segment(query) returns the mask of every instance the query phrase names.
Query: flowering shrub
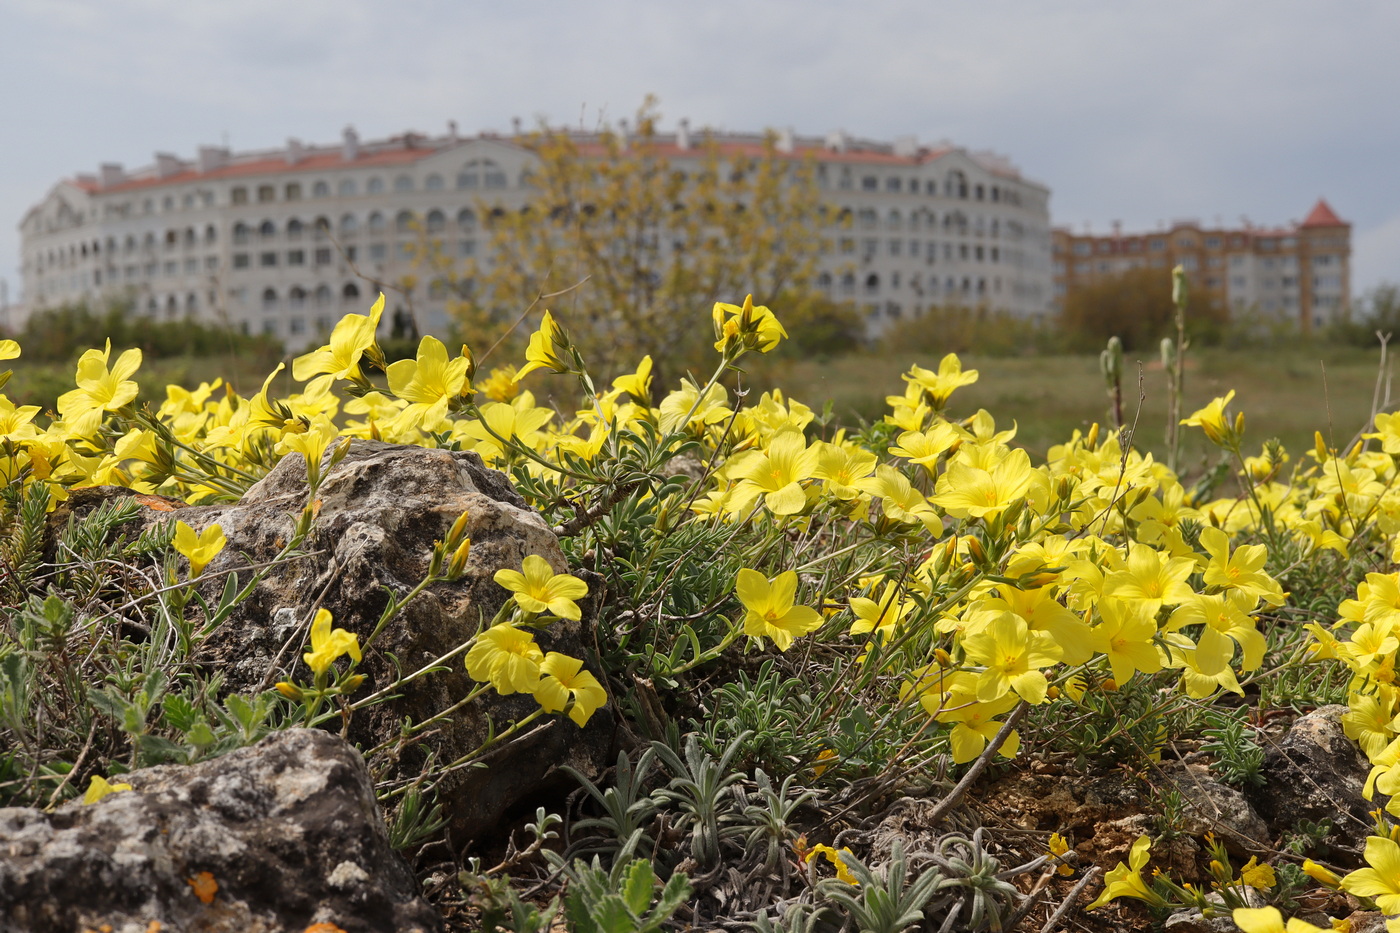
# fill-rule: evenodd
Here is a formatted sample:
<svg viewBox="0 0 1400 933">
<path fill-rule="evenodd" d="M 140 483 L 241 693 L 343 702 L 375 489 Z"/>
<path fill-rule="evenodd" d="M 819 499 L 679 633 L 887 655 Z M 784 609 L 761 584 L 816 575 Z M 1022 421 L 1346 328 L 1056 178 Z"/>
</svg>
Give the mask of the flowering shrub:
<svg viewBox="0 0 1400 933">
<path fill-rule="evenodd" d="M 654 387 L 650 357 L 600 391 L 565 327 L 547 312 L 521 367 L 481 373 L 468 346 L 453 356 L 438 338 L 423 337 L 415 359 L 386 364 L 375 339 L 383 298 L 365 315 L 346 315 L 323 346 L 292 362 L 300 391 L 274 398 L 269 380 L 249 399 L 214 380 L 191 391 L 172 385 L 159 405 L 138 402 L 139 351 L 89 350 L 51 419 L 0 396 L 0 462 L 9 566 L 25 568 L 27 529 L 77 487 L 111 483 L 200 503 L 234 500 L 291 451 L 304 454 L 312 487 L 355 437 L 473 452 L 505 473 L 554 526 L 572 560 L 608 581 L 596 663 L 540 650 L 533 633 L 556 618 L 577 619 L 588 584 L 533 557 L 494 576 L 511 598 L 463 651 L 466 670 L 484 692 L 533 694 L 540 707 L 501 733 L 508 736 L 541 715 L 565 715 L 578 725 L 639 681 L 680 696 L 696 671 L 747 653 L 801 654 L 813 677 L 804 728 L 771 757 L 773 735 L 708 733 L 705 741 L 733 746 L 753 761 L 830 783 L 947 755 L 953 765 L 1040 749 L 1116 749 L 1150 760 L 1191 703 L 1264 683 L 1274 667 L 1346 667 L 1347 730 L 1376 765 L 1367 791 L 1393 796 L 1366 854 L 1372 866 L 1340 879 L 1341 888 L 1390 908 L 1400 885 L 1389 817 L 1400 817 L 1399 573 L 1382 571 L 1400 558 L 1400 415 L 1377 415 L 1374 432 L 1344 452 L 1319 442 L 1294 460 L 1274 444 L 1247 456 L 1243 415 L 1229 413 L 1233 392 L 1183 419 L 1221 449 L 1227 484 L 1191 486 L 1120 432 L 1077 431 L 1036 463 L 992 412 L 952 415 L 957 390 L 979 378 L 950 353 L 935 369 L 912 365 L 882 422 L 852 433 L 777 390 L 751 400 L 735 376 L 741 358 L 774 349 L 788 334 L 769 308 L 719 303 L 712 313 L 718 362 L 708 379 Z M 265 702 L 288 705 L 229 717 L 250 740 L 258 723 L 326 722 L 325 699 L 354 695 L 363 645 L 324 613 L 310 629 L 307 684 L 290 672 Z M 1308 587 L 1316 575 L 1353 582 L 1355 595 L 1306 628 L 1282 623 L 1294 581 Z M 173 586 L 197 577 L 223 541 L 175 527 L 146 551 L 166 554 Z M 31 671 L 23 633 L 8 626 L 0 653 L 0 734 L 23 731 L 15 685 Z M 1143 878 L 1149 843 L 1144 836 L 1094 905 L 1129 895 L 1159 907 L 1176 895 Z M 567 377 L 583 401 L 570 415 L 546 406 L 520 380 L 536 369 Z M 459 528 L 437 547 L 428 581 L 461 575 L 471 546 Z M 34 604 L 35 587 L 14 569 L 4 584 L 11 604 Z M 68 795 L 68 759 L 46 763 L 49 795 Z M 845 882 L 854 878 L 834 846 L 815 844 Z M 690 698 L 690 711 L 701 721 L 720 699 Z M 195 749 L 218 748 L 213 736 L 187 732 Z M 1291 680 L 1297 701 L 1309 700 L 1307 678 Z M 175 578 L 175 553 L 187 559 L 188 577 Z M 0 359 L 22 351 L 5 341 Z M 1242 883 L 1227 871 L 1218 887 Z"/>
</svg>

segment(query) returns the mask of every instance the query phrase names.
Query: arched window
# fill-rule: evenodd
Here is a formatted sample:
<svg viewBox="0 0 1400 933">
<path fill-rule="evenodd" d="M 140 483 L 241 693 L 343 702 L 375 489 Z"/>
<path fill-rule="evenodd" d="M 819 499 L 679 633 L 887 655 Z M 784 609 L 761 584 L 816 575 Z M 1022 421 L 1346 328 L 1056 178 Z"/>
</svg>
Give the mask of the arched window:
<svg viewBox="0 0 1400 933">
<path fill-rule="evenodd" d="M 887 223 L 888 229 L 895 230 L 900 230 L 902 227 L 902 214 L 896 209 L 891 209 L 887 216 Z"/>
<path fill-rule="evenodd" d="M 273 310 L 277 309 L 278 299 L 277 291 L 270 287 L 265 289 L 262 294 L 262 306 L 265 311 Z"/>
<path fill-rule="evenodd" d="M 155 249 L 156 243 L 155 233 L 147 232 L 144 238 L 143 245 L 147 251 L 151 251 Z"/>
<path fill-rule="evenodd" d="M 318 181 L 313 184 L 312 193 L 313 198 L 318 198 L 329 197 L 330 193 L 330 185 L 325 181 Z"/>
<path fill-rule="evenodd" d="M 146 306 L 146 316 L 153 319 L 156 315 L 158 310 L 158 303 L 156 298 L 152 297 L 148 299 Z"/>
<path fill-rule="evenodd" d="M 402 210 L 396 215 L 395 224 L 397 233 L 410 233 L 414 230 L 416 218 L 413 212 L 408 210 Z"/>
<path fill-rule="evenodd" d="M 266 220 L 259 226 L 259 232 L 261 239 L 266 240 L 275 237 L 277 231 L 276 226 L 271 220 Z"/>
<path fill-rule="evenodd" d="M 177 244 L 179 240 L 179 232 L 173 229 L 166 231 L 164 240 L 166 249 L 173 249 Z"/>
<path fill-rule="evenodd" d="M 368 222 L 368 226 L 371 234 L 382 234 L 385 229 L 385 222 L 384 215 L 378 211 L 374 211 L 369 215 Z"/>
<path fill-rule="evenodd" d="M 425 181 L 425 189 L 429 191 L 438 191 L 444 188 L 444 178 L 439 174 L 434 173 L 429 175 Z"/>
<path fill-rule="evenodd" d="M 394 182 L 394 190 L 397 192 L 408 192 L 412 191 L 414 187 L 412 178 L 407 175 L 399 175 Z"/>
<path fill-rule="evenodd" d="M 198 312 L 199 302 L 198 295 L 193 292 L 187 294 L 185 302 L 185 312 L 186 316 L 191 317 L 196 316 Z"/>
<path fill-rule="evenodd" d="M 346 178 L 340 180 L 337 187 L 338 196 L 345 197 L 354 196 L 357 192 L 357 186 L 354 179 Z"/>
<path fill-rule="evenodd" d="M 428 232 L 440 232 L 445 228 L 446 220 L 445 216 L 442 211 L 435 209 L 428 213 L 426 220 L 426 228 Z"/>
<path fill-rule="evenodd" d="M 854 294 L 855 288 L 855 277 L 853 273 L 846 273 L 842 276 L 841 283 L 841 290 L 843 294 L 848 295 Z"/>
<path fill-rule="evenodd" d="M 382 193 L 384 190 L 384 183 L 382 179 L 378 177 L 371 177 L 367 183 L 367 193 L 372 194 Z"/>
<path fill-rule="evenodd" d="M 357 219 L 353 213 L 346 213 L 340 218 L 339 229 L 341 236 L 346 237 L 356 235 L 358 228 L 358 223 Z"/>
<path fill-rule="evenodd" d="M 829 272 L 823 272 L 819 274 L 817 282 L 819 288 L 825 291 L 830 291 L 833 283 L 832 277 Z"/>
<path fill-rule="evenodd" d="M 206 227 L 204 235 L 204 240 L 206 244 L 214 244 L 217 240 L 217 231 L 215 226 L 211 224 Z"/>
<path fill-rule="evenodd" d="M 179 315 L 179 302 L 175 295 L 169 295 L 166 301 L 166 316 L 168 320 L 175 320 Z"/>
<path fill-rule="evenodd" d="M 332 299 L 332 292 L 328 285 L 323 284 L 318 286 L 314 294 L 314 299 L 315 303 L 318 308 L 328 307 L 331 303 Z"/>
<path fill-rule="evenodd" d="M 297 218 L 292 218 L 287 225 L 287 236 L 289 240 L 295 240 L 300 238 L 303 232 L 303 223 Z"/>
<path fill-rule="evenodd" d="M 864 208 L 859 211 L 858 217 L 860 225 L 865 228 L 872 228 L 876 226 L 878 222 L 877 214 L 875 210 L 870 208 Z"/>
<path fill-rule="evenodd" d="M 879 290 L 879 275 L 872 273 L 865 278 L 864 286 L 866 294 L 876 294 Z"/>
<path fill-rule="evenodd" d="M 306 292 L 301 286 L 293 286 L 290 290 L 288 296 L 290 309 L 298 310 L 304 307 L 306 299 Z"/>
<path fill-rule="evenodd" d="M 477 224 L 477 219 L 473 210 L 469 208 L 465 208 L 457 213 L 457 224 L 460 230 L 465 231 L 475 231 Z"/>
<path fill-rule="evenodd" d="M 193 248 L 197 243 L 198 238 L 196 232 L 193 227 L 186 229 L 183 235 L 183 245 L 187 248 Z"/>
<path fill-rule="evenodd" d="M 134 235 L 127 235 L 122 246 L 125 253 L 130 254 L 136 251 L 137 247 L 137 242 Z"/>
<path fill-rule="evenodd" d="M 328 217 L 322 216 L 318 216 L 313 223 L 314 238 L 317 240 L 324 240 L 329 235 L 331 228 L 331 223 Z"/>
<path fill-rule="evenodd" d="M 342 294 L 342 298 L 345 303 L 353 303 L 359 301 L 360 293 L 358 286 L 354 282 L 350 282 L 343 287 Z"/>
</svg>

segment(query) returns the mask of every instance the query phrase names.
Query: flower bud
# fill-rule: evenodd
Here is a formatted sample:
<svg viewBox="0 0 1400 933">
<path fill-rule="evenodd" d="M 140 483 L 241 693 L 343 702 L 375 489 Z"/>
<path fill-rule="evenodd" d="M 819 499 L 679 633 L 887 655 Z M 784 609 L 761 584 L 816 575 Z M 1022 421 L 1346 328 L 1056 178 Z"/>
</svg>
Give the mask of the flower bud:
<svg viewBox="0 0 1400 933">
<path fill-rule="evenodd" d="M 456 548 L 463 539 L 469 520 L 469 511 L 464 510 L 451 527 L 445 540 L 446 546 L 450 548 Z"/>
<path fill-rule="evenodd" d="M 471 550 L 471 538 L 464 538 L 456 549 L 449 563 L 445 576 L 450 580 L 454 580 L 460 577 L 464 571 Z"/>
<path fill-rule="evenodd" d="M 1179 308 L 1184 307 L 1188 299 L 1188 282 L 1185 267 L 1178 264 L 1172 271 L 1173 284 L 1172 289 L 1172 302 Z"/>
<path fill-rule="evenodd" d="M 295 702 L 300 702 L 304 700 L 304 694 L 302 690 L 292 683 L 286 682 L 279 682 L 274 685 L 276 690 L 284 697 Z"/>
</svg>

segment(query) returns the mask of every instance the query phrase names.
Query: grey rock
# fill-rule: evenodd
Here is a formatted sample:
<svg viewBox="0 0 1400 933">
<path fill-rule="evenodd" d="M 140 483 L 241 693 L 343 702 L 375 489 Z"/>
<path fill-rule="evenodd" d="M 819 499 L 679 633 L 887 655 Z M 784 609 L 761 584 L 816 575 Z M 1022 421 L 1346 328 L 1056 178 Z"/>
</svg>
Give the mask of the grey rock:
<svg viewBox="0 0 1400 933">
<path fill-rule="evenodd" d="M 1331 850 L 1327 860 L 1348 868 L 1360 865 L 1360 846 L 1373 822 L 1368 813 L 1378 805 L 1366 800 L 1361 793 L 1371 766 L 1356 744 L 1345 735 L 1340 720 L 1347 707 L 1334 705 L 1320 708 L 1298 719 L 1279 743 L 1267 752 L 1262 770 L 1265 785 L 1248 790 L 1249 799 L 1276 837 L 1294 830 L 1299 821 L 1331 820 L 1332 830 L 1325 841 Z"/>
<path fill-rule="evenodd" d="M 1172 913 L 1165 922 L 1163 928 L 1170 933 L 1238 933 L 1239 929 L 1229 916 L 1217 916 L 1206 918 L 1197 910 L 1183 910 Z"/>
<path fill-rule="evenodd" d="M 74 800 L 50 813 L 28 808 L 0 809 L 0 932 L 63 933 L 98 928 L 214 933 L 300 933 L 314 923 L 332 923 L 349 933 L 440 930 L 441 918 L 418 894 L 410 868 L 392 850 L 362 757 L 344 741 L 323 731 L 295 729 L 273 734 L 258 744 L 197 765 L 154 767 L 121 776 L 134 789 L 111 794 L 90 806 Z M 205 904 L 192 883 L 206 874 L 216 887 Z"/>
<path fill-rule="evenodd" d="M 1169 761 L 1162 766 L 1162 773 L 1178 792 L 1183 802 L 1182 823 L 1177 828 L 1193 836 L 1203 836 L 1208 832 L 1213 833 L 1235 854 L 1247 853 L 1269 845 L 1271 838 L 1269 827 L 1255 810 L 1243 792 L 1214 780 L 1205 766 L 1188 764 L 1178 761 Z"/>
<path fill-rule="evenodd" d="M 463 579 L 434 585 L 408 604 L 385 629 L 358 669 L 368 678 L 351 699 L 369 695 L 402 674 L 416 671 L 465 642 L 493 617 L 509 594 L 492 579 L 499 568 L 520 568 L 525 555 L 540 554 L 557 573 L 570 570 L 552 531 L 497 471 L 485 468 L 477 454 L 355 439 L 346 458 L 324 474 L 317 523 L 303 548 L 307 555 L 278 565 L 206 644 L 199 659 L 224 674 L 226 691 L 244 693 L 266 688 L 286 669 L 303 682 L 309 678 L 299 650 L 312 607 L 319 603 L 333 614 L 335 624 L 368 640 L 387 601 L 386 589 L 402 597 L 426 576 L 434 542 L 445 537 L 460 513 L 468 511 L 472 550 Z M 577 786 L 560 768 L 566 764 L 592 779 L 614 758 L 615 718 L 606 706 L 581 730 L 564 716 L 545 716 L 508 745 L 493 750 L 489 768 L 462 767 L 445 776 L 438 788 L 451 842 L 459 850 L 491 836 L 512 807 L 533 812 L 533 800 L 563 794 Z M 398 742 L 405 718 L 421 722 L 453 706 L 474 687 L 458 654 L 443 670 L 407 685 L 397 698 L 355 713 L 348 736 L 362 748 L 391 748 L 373 761 L 376 781 L 411 780 L 421 774 L 430 755 L 438 765 L 457 761 L 479 747 L 493 725 L 498 730 L 538 708 L 530 695 L 500 697 L 491 691 L 414 741 Z M 146 507 L 128 535 L 176 516 L 197 531 L 217 522 L 228 544 L 206 569 L 203 596 L 216 602 L 224 582 L 220 571 L 237 570 L 243 582 L 285 546 L 309 497 L 304 459 L 296 453 L 286 456 L 237 503 L 189 507 L 175 501 L 133 496 Z M 596 674 L 594 627 L 599 594 L 594 582 L 580 622 L 558 620 L 536 635 L 542 649 L 577 656 Z M 89 511 L 108 498 L 134 495 L 118 487 L 104 487 L 76 497 L 54 521 Z"/>
</svg>

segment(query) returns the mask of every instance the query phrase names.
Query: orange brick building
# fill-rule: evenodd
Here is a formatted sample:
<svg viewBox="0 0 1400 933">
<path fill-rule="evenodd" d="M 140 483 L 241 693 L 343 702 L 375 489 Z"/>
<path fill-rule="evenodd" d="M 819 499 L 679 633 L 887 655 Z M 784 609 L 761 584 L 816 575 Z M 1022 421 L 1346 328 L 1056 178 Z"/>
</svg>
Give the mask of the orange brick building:
<svg viewBox="0 0 1400 933">
<path fill-rule="evenodd" d="M 1052 235 L 1055 303 L 1062 308 L 1065 297 L 1086 284 L 1136 268 L 1161 268 L 1165 276 L 1178 263 L 1186 269 L 1194 293 L 1208 295 L 1236 316 L 1252 314 L 1265 321 L 1294 322 L 1304 335 L 1348 314 L 1350 303 L 1350 226 L 1321 198 L 1302 222 L 1276 228 L 1217 228 L 1184 221 L 1153 233 L 1124 233 L 1117 227 L 1108 235 L 1076 234 L 1065 228 L 1055 228 Z"/>
</svg>

